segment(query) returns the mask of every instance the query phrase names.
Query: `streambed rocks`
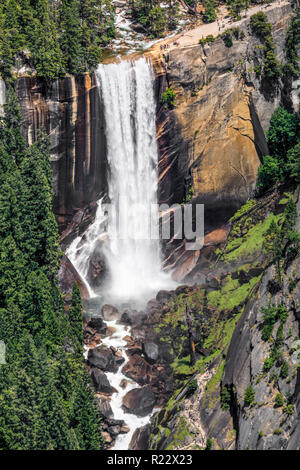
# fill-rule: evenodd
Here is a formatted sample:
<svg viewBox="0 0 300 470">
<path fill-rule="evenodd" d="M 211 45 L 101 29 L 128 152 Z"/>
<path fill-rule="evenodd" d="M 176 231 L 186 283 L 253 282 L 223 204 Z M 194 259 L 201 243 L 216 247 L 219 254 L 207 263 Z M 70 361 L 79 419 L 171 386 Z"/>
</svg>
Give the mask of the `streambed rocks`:
<svg viewBox="0 0 300 470">
<path fill-rule="evenodd" d="M 104 372 L 103 372 L 97 368 L 92 368 L 91 371 L 91 376 L 92 378 L 97 392 L 101 392 L 107 394 L 111 394 L 117 391 L 114 387 L 111 386 Z"/>
<path fill-rule="evenodd" d="M 88 363 L 89 365 L 100 369 L 105 372 L 111 372 L 116 373 L 119 367 L 115 355 L 111 348 L 107 348 L 103 346 L 101 346 L 94 349 L 90 349 L 88 352 Z"/>
<path fill-rule="evenodd" d="M 134 354 L 123 368 L 122 371 L 123 374 L 136 382 L 141 385 L 149 384 L 150 380 L 151 370 L 151 366 L 146 362 L 144 358 L 137 354 Z"/>
</svg>

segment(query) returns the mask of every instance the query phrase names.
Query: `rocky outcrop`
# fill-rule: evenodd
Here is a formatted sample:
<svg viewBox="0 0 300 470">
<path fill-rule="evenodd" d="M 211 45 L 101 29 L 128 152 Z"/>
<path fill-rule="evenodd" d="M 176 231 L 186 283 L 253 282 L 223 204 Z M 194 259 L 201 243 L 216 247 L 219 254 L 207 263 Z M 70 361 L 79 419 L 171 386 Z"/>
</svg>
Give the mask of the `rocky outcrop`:
<svg viewBox="0 0 300 470">
<path fill-rule="evenodd" d="M 129 446 L 129 450 L 148 450 L 148 446 L 150 434 L 150 425 L 148 424 L 138 429 L 137 428 L 133 435 Z"/>
<path fill-rule="evenodd" d="M 226 387 L 231 392 L 231 411 L 234 417 L 237 431 L 237 449 L 256 449 L 260 450 L 279 449 L 300 449 L 299 394 L 300 381 L 299 368 L 299 359 L 295 353 L 300 346 L 295 340 L 299 335 L 299 321 L 300 311 L 299 306 L 295 307 L 295 298 L 299 293 L 299 287 L 295 293 L 295 297 L 292 294 L 290 305 L 285 302 L 281 291 L 270 297 L 269 286 L 269 281 L 274 278 L 274 266 L 266 271 L 256 295 L 256 299 L 248 304 L 236 328 L 228 351 L 222 387 Z M 267 370 L 265 361 L 272 356 L 272 347 L 269 341 L 262 341 L 263 315 L 263 306 L 286 304 L 288 314 L 283 325 L 280 356 L 276 359 L 273 365 Z M 300 259 L 299 256 L 288 271 L 285 280 L 287 292 L 289 280 L 296 275 L 300 280 Z M 254 396 L 253 401 L 249 406 L 244 400 L 246 388 L 251 384 Z M 272 336 L 273 345 L 278 343 L 278 332 L 281 328 L 279 318 L 274 325 Z M 276 406 L 276 397 L 279 393 L 282 398 L 282 403 Z M 287 364 L 283 373 L 282 364 Z"/>
</svg>

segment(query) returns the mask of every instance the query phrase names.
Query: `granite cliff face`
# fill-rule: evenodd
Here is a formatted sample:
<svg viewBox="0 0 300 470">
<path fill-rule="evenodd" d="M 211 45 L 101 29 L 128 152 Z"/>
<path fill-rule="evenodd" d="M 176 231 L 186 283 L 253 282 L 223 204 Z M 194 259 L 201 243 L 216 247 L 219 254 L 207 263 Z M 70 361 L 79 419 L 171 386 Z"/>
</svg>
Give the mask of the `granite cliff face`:
<svg viewBox="0 0 300 470">
<path fill-rule="evenodd" d="M 161 104 L 158 114 L 158 138 L 161 156 L 160 165 L 160 197 L 163 202 L 184 202 L 191 184 L 194 191 L 193 201 L 205 204 L 205 221 L 208 229 L 224 223 L 249 196 L 254 188 L 260 158 L 268 152 L 264 133 L 268 128 L 271 115 L 283 99 L 283 90 L 287 88 L 282 83 L 271 92 L 255 75 L 254 66 L 258 63 L 261 53 L 259 40 L 250 34 L 249 19 L 246 19 L 239 28 L 245 32 L 244 40 L 233 40 L 232 47 L 226 47 L 222 38 L 218 38 L 212 43 L 181 48 L 177 48 L 155 58 L 154 63 L 159 78 L 158 95 L 168 86 L 176 90 L 176 104 L 173 110 L 167 112 Z M 272 25 L 272 32 L 276 47 L 277 58 L 284 64 L 285 58 L 284 54 L 286 33 L 290 21 L 291 6 L 286 4 L 266 13 Z"/>
<path fill-rule="evenodd" d="M 43 80 L 39 80 L 34 77 L 22 77 L 17 80 L 16 90 L 24 117 L 23 132 L 29 144 L 34 141 L 39 128 L 44 126 L 50 135 L 51 149 L 51 158 L 54 175 L 54 211 L 61 228 L 65 228 L 76 211 L 83 208 L 93 201 L 97 200 L 106 189 L 106 146 L 102 110 L 94 76 L 90 77 L 88 73 L 77 77 L 68 76 L 64 79 L 48 83 Z"/>
</svg>

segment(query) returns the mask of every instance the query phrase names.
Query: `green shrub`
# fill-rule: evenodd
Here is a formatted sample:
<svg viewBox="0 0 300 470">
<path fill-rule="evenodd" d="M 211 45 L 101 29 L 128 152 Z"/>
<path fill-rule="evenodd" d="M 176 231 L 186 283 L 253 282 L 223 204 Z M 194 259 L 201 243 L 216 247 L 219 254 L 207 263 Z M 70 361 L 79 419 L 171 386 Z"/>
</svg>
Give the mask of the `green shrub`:
<svg viewBox="0 0 300 470">
<path fill-rule="evenodd" d="M 289 175 L 292 179 L 294 179 L 296 183 L 300 183 L 300 142 L 297 144 L 287 152 L 287 163 L 286 167 Z"/>
<path fill-rule="evenodd" d="M 170 87 L 168 87 L 162 94 L 161 102 L 164 104 L 166 109 L 171 109 L 175 106 L 175 102 L 176 94 L 174 90 Z"/>
<path fill-rule="evenodd" d="M 150 32 L 155 37 L 160 37 L 165 29 L 166 25 L 166 22 L 162 8 L 160 6 L 156 5 L 150 10 L 148 15 L 147 22 L 148 28 Z"/>
<path fill-rule="evenodd" d="M 289 374 L 289 367 L 287 362 L 283 362 L 282 367 L 281 365 L 280 376 L 283 378 L 287 378 Z"/>
<path fill-rule="evenodd" d="M 259 64 L 254 67 L 254 71 L 258 77 L 259 76 L 261 75 L 261 67 Z"/>
<path fill-rule="evenodd" d="M 276 157 L 269 156 L 265 156 L 263 159 L 263 163 L 258 169 L 258 179 L 257 184 L 259 188 L 267 189 L 273 186 L 277 182 L 282 180 L 282 169 Z"/>
<path fill-rule="evenodd" d="M 275 396 L 275 400 L 274 400 L 276 408 L 277 407 L 282 407 L 284 403 L 284 398 L 282 394 L 280 393 L 279 393 Z"/>
<path fill-rule="evenodd" d="M 224 411 L 228 410 L 230 406 L 231 396 L 230 392 L 227 386 L 225 385 L 226 386 L 222 387 L 220 399 L 221 407 L 222 410 Z"/>
<path fill-rule="evenodd" d="M 270 126 L 267 135 L 268 145 L 270 152 L 272 156 L 283 162 L 286 158 L 288 150 L 292 148 L 296 145 L 299 138 L 299 125 L 300 127 L 299 117 L 295 114 L 290 113 L 285 109 L 280 106 L 274 111 L 270 121 Z"/>
<path fill-rule="evenodd" d="M 230 47 L 233 45 L 232 37 L 231 32 L 232 31 L 228 30 L 221 34 L 221 38 L 223 39 L 225 46 L 229 48 Z"/>
<path fill-rule="evenodd" d="M 285 322 L 287 317 L 288 313 L 285 307 L 280 304 L 276 307 L 274 304 L 270 304 L 266 307 L 262 306 L 261 311 L 263 314 L 263 322 L 262 339 L 265 341 L 269 340 L 272 333 L 274 324 L 279 320 L 283 323 Z M 283 339 L 283 331 L 281 327 L 279 334 L 278 341 Z"/>
<path fill-rule="evenodd" d="M 204 38 L 202 38 L 199 40 L 199 44 L 205 45 L 203 44 L 214 42 L 216 38 L 212 35 L 209 35 Z"/>
<path fill-rule="evenodd" d="M 232 33 L 235 38 L 235 39 L 239 40 L 240 38 L 240 40 L 244 39 L 245 35 L 244 31 L 237 27 L 231 29 Z"/>
<path fill-rule="evenodd" d="M 294 406 L 293 404 L 289 404 L 287 405 L 283 408 L 283 412 L 288 415 L 292 415 L 294 412 Z"/>
<path fill-rule="evenodd" d="M 273 432 L 274 435 L 278 435 L 282 434 L 282 430 L 278 428 L 275 428 Z"/>
<path fill-rule="evenodd" d="M 268 21 L 267 16 L 263 12 L 259 12 L 250 18 L 250 27 L 253 34 L 257 36 L 264 45 L 263 47 L 264 53 L 263 74 L 264 78 L 269 80 L 275 83 L 282 74 L 282 69 L 280 64 L 276 57 L 275 52 L 275 45 L 271 33 L 272 29 L 272 25 Z"/>
<path fill-rule="evenodd" d="M 204 6 L 205 10 L 202 16 L 203 21 L 206 23 L 214 22 L 215 21 L 217 17 L 215 9 L 215 2 L 212 0 L 205 0 L 204 2 Z"/>
<path fill-rule="evenodd" d="M 212 448 L 212 441 L 209 437 L 206 442 L 206 445 L 205 450 L 211 450 Z"/>
<path fill-rule="evenodd" d="M 251 16 L 250 21 L 250 27 L 253 34 L 254 34 L 262 40 L 265 40 L 267 36 L 271 34 L 272 29 L 272 25 L 268 21 L 268 17 L 261 11 Z"/>
<path fill-rule="evenodd" d="M 271 369 L 275 362 L 275 358 L 271 356 L 267 358 L 264 361 L 263 367 L 264 371 L 268 372 Z"/>
<path fill-rule="evenodd" d="M 275 343 L 275 347 L 279 348 L 283 345 L 284 337 L 283 329 L 283 325 L 281 322 L 277 330 L 276 334 Z"/>
<path fill-rule="evenodd" d="M 254 404 L 255 392 L 251 384 L 249 384 L 245 391 L 244 396 L 244 404 L 250 406 L 253 404 Z"/>
<path fill-rule="evenodd" d="M 292 73 L 293 76 L 298 78 L 299 72 L 299 57 L 300 31 L 300 8 L 297 8 L 295 14 L 292 18 L 287 34 L 286 41 L 287 70 L 287 73 Z"/>
<path fill-rule="evenodd" d="M 187 386 L 187 395 L 189 396 L 193 394 L 194 394 L 198 387 L 198 384 L 196 379 L 194 379 L 190 381 Z"/>
</svg>

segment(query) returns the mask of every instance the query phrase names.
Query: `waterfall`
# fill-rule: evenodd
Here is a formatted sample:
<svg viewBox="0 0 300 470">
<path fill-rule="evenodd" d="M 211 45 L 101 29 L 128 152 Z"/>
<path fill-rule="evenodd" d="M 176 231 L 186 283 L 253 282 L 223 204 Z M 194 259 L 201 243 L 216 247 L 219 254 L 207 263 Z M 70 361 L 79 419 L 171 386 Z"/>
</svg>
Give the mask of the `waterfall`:
<svg viewBox="0 0 300 470">
<path fill-rule="evenodd" d="M 103 204 L 103 199 L 99 200 L 95 221 L 82 237 L 75 239 L 69 248 L 67 254 L 86 284 L 91 297 L 104 293 L 105 301 L 117 304 L 127 302 L 143 303 L 154 295 L 159 289 L 170 288 L 174 285 L 169 276 L 161 271 L 161 257 L 158 224 L 157 190 L 158 180 L 158 151 L 156 139 L 156 106 L 154 94 L 154 76 L 151 62 L 143 58 L 134 62 L 126 61 L 104 65 L 99 65 L 95 73 L 100 99 L 100 104 L 103 108 L 105 121 L 105 131 L 107 146 L 107 157 L 109 169 L 108 182 L 108 192 L 109 208 Z M 104 292 L 95 291 L 88 283 L 87 276 L 91 258 L 98 249 L 104 255 L 109 281 L 105 285 Z"/>
<path fill-rule="evenodd" d="M 104 111 L 107 146 L 107 158 L 110 171 L 108 185 L 110 202 L 115 211 L 107 227 L 109 243 L 105 250 L 111 280 L 108 295 L 113 299 L 125 299 L 129 300 L 155 293 L 167 279 L 161 271 L 160 245 L 158 235 L 154 240 L 151 235 L 158 233 L 158 213 L 156 209 L 157 197 L 157 174 L 158 152 L 156 138 L 156 107 L 154 94 L 152 65 L 144 57 L 132 63 L 127 61 L 105 65 L 99 65 L 96 71 L 97 84 Z"/>
</svg>

